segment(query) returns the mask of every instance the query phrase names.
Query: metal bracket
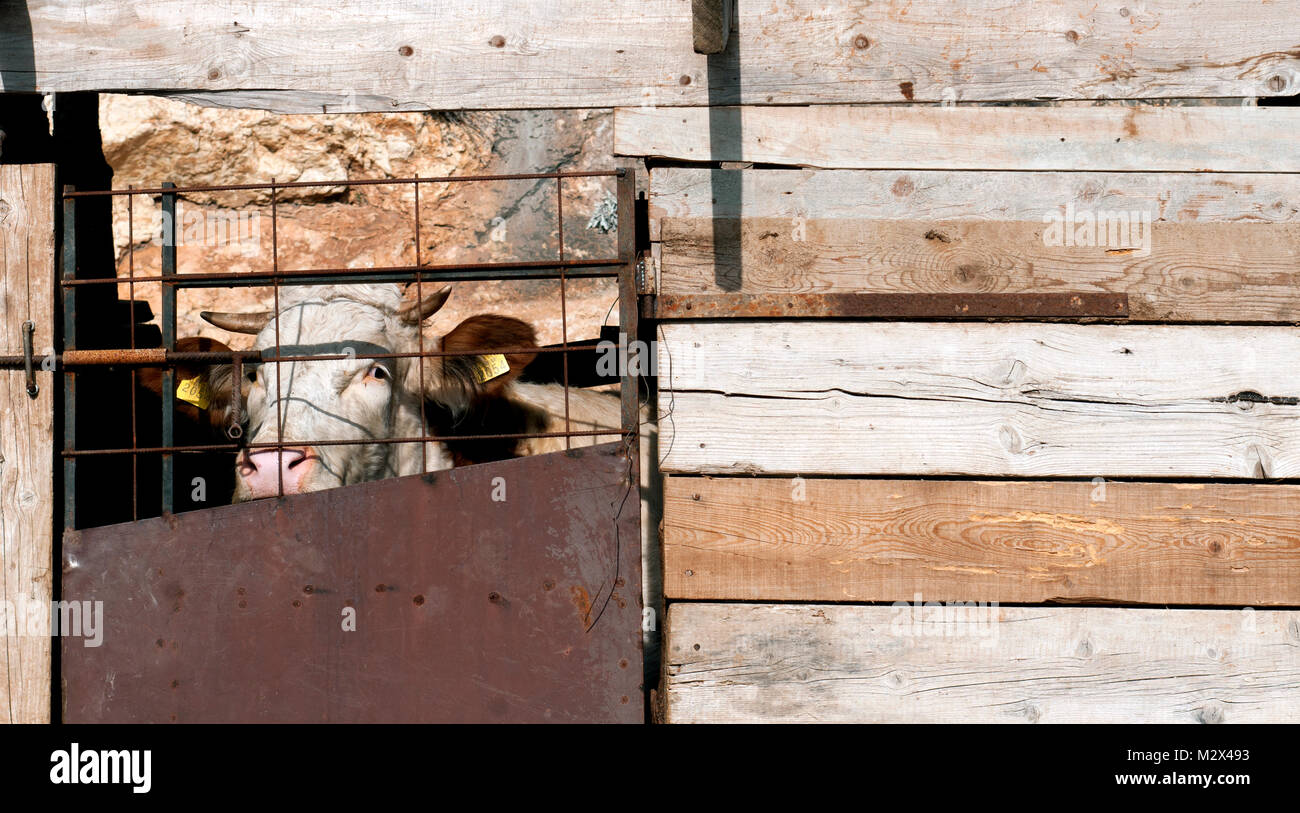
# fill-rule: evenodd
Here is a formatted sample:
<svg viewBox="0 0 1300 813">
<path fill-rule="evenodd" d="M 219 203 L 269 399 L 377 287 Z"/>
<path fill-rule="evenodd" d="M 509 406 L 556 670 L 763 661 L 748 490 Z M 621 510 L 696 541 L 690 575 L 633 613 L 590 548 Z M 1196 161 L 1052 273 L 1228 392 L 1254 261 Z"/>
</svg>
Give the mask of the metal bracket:
<svg viewBox="0 0 1300 813">
<path fill-rule="evenodd" d="M 635 276 L 636 292 L 640 295 L 655 294 L 656 280 L 658 276 L 658 259 L 648 253 L 642 253 L 635 267 Z"/>
<path fill-rule="evenodd" d="M 24 365 L 26 380 L 26 392 L 31 399 L 36 399 L 40 391 L 35 379 L 35 368 L 33 354 L 33 340 L 35 328 L 34 322 L 28 320 L 22 324 Z"/>
</svg>

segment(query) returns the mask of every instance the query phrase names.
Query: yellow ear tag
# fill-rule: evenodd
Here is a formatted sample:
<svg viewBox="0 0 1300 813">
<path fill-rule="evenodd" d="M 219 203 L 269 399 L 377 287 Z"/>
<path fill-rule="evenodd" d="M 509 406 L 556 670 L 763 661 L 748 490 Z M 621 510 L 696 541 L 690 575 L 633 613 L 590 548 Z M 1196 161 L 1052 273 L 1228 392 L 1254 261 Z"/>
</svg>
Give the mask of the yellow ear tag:
<svg viewBox="0 0 1300 813">
<path fill-rule="evenodd" d="M 509 371 L 509 365 L 504 355 L 500 354 L 491 354 L 477 357 L 475 371 L 478 382 L 484 383 L 502 375 Z"/>
<path fill-rule="evenodd" d="M 183 401 L 190 403 L 205 411 L 209 406 L 211 398 L 211 392 L 205 376 L 199 376 L 191 379 L 182 380 L 176 389 L 176 397 Z"/>
</svg>

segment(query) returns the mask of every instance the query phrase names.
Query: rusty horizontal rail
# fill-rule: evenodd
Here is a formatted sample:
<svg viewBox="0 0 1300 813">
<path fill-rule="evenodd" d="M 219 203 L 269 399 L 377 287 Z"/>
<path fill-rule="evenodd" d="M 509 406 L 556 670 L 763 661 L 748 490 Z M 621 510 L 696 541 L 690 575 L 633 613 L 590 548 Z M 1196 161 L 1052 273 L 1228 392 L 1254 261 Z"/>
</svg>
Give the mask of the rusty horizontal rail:
<svg viewBox="0 0 1300 813">
<path fill-rule="evenodd" d="M 281 363 L 354 359 L 396 359 L 401 358 L 499 355 L 521 355 L 599 350 L 599 343 L 579 343 L 566 346 L 481 348 L 473 350 L 433 350 L 385 353 L 325 354 L 314 355 L 276 356 L 267 351 L 167 351 L 161 348 L 129 349 L 77 350 L 60 353 L 32 356 L 32 363 L 43 368 L 50 365 L 69 368 L 83 368 L 108 366 L 137 367 L 167 366 L 184 363 L 201 364 L 232 364 L 236 362 Z M 0 369 L 23 369 L 27 361 L 24 355 L 0 355 Z"/>
<path fill-rule="evenodd" d="M 274 449 L 305 446 L 344 446 L 417 443 L 478 440 L 538 439 L 549 438 L 597 437 L 637 434 L 637 428 L 629 429 L 615 428 L 592 430 L 576 430 L 567 432 L 440 435 L 418 436 L 398 438 L 374 438 L 339 440 L 309 440 L 251 443 L 210 444 L 150 447 L 64 450 L 61 455 L 65 458 L 88 456 L 127 454 L 161 454 L 179 452 L 234 452 L 246 449 Z"/>
<path fill-rule="evenodd" d="M 280 271 L 248 272 L 197 272 L 169 275 L 114 277 L 62 280 L 63 287 L 106 285 L 120 285 L 165 282 L 177 288 L 202 287 L 248 287 L 269 286 L 276 283 L 313 284 L 328 280 L 346 280 L 356 282 L 384 280 L 391 281 L 414 280 L 417 275 L 427 275 L 423 282 L 541 278 L 558 277 L 562 269 L 571 277 L 616 277 L 623 262 L 616 258 L 421 265 L 356 268 L 299 269 Z"/>
<path fill-rule="evenodd" d="M 1129 313 L 1127 293 L 1073 293 L 1005 294 L 1001 293 L 842 293 L 772 294 L 661 294 L 656 298 L 655 315 L 661 319 L 778 318 L 954 319 L 1008 317 L 1029 318 L 1127 318 Z"/>
<path fill-rule="evenodd" d="M 230 191 L 279 190 L 302 188 L 326 188 L 338 186 L 360 186 L 530 180 L 602 177 L 622 177 L 627 170 L 621 169 L 562 172 L 420 177 L 385 179 L 353 179 L 310 181 L 276 182 L 218 185 L 200 185 L 185 187 L 149 187 L 107 190 L 87 190 L 65 191 L 62 198 L 109 197 L 135 195 L 183 194 L 197 192 L 221 192 Z"/>
</svg>

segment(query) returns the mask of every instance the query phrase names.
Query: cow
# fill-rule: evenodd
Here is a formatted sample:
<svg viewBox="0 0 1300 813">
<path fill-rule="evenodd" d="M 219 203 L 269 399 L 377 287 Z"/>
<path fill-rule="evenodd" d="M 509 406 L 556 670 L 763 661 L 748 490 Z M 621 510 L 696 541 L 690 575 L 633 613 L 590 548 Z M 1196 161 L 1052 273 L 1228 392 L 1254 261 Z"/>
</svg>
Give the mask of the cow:
<svg viewBox="0 0 1300 813">
<path fill-rule="evenodd" d="M 517 380 L 535 354 L 526 351 L 535 345 L 532 328 L 518 320 L 496 315 L 473 315 L 441 339 L 424 340 L 425 351 L 521 349 L 500 359 L 494 355 L 429 357 L 367 358 L 363 356 L 414 353 L 419 350 L 422 324 L 444 305 L 452 289 L 446 286 L 421 298 L 406 298 L 399 284 L 303 285 L 281 290 L 278 319 L 271 313 L 201 313 L 207 322 L 230 331 L 256 334 L 254 348 L 271 357 L 278 342 L 282 356 L 334 355 L 342 358 L 244 365 L 245 381 L 229 382 L 230 368 L 212 372 L 213 383 L 231 398 L 237 385 L 245 406 L 247 448 L 237 457 L 233 501 L 238 502 L 284 494 L 306 493 L 334 487 L 564 448 L 564 438 L 372 443 L 366 441 L 453 435 L 552 433 L 565 431 L 563 387 Z M 572 446 L 590 445 L 620 438 L 620 403 L 617 394 L 571 390 L 567 402 L 572 431 L 608 430 L 608 434 L 571 438 Z M 258 445 L 284 442 L 283 450 Z"/>
</svg>

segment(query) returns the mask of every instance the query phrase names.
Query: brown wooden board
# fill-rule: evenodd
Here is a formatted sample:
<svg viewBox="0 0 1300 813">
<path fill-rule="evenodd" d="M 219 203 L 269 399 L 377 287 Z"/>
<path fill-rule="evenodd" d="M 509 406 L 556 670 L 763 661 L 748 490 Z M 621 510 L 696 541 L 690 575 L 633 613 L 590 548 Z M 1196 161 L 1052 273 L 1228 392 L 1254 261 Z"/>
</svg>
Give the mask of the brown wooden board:
<svg viewBox="0 0 1300 813">
<path fill-rule="evenodd" d="M 618 443 L 551 454 L 73 532 L 64 537 L 63 595 L 66 600 L 103 601 L 103 644 L 89 648 L 83 639 L 62 639 L 65 722 L 286 722 L 643 721 L 639 500 L 628 484 L 635 467 Z M 349 610 L 355 610 L 356 631 L 342 629 Z"/>
<path fill-rule="evenodd" d="M 28 396 L 25 370 L 0 370 L 0 599 L 0 722 L 48 723 L 50 716 L 51 638 L 41 633 L 40 620 L 48 611 L 52 587 L 53 459 L 53 394 L 56 382 L 35 364 L 36 398 Z M 33 355 L 48 352 L 54 341 L 54 164 L 0 166 L 0 356 L 23 353 L 23 323 L 33 322 Z M 31 627 L 26 623 L 34 618 L 39 626 Z"/>
<path fill-rule="evenodd" d="M 923 601 L 1082 602 L 1195 605 L 1300 605 L 1300 485 L 1083 482 L 669 477 L 665 482 L 665 594 L 672 599 L 795 601 Z"/>
</svg>

